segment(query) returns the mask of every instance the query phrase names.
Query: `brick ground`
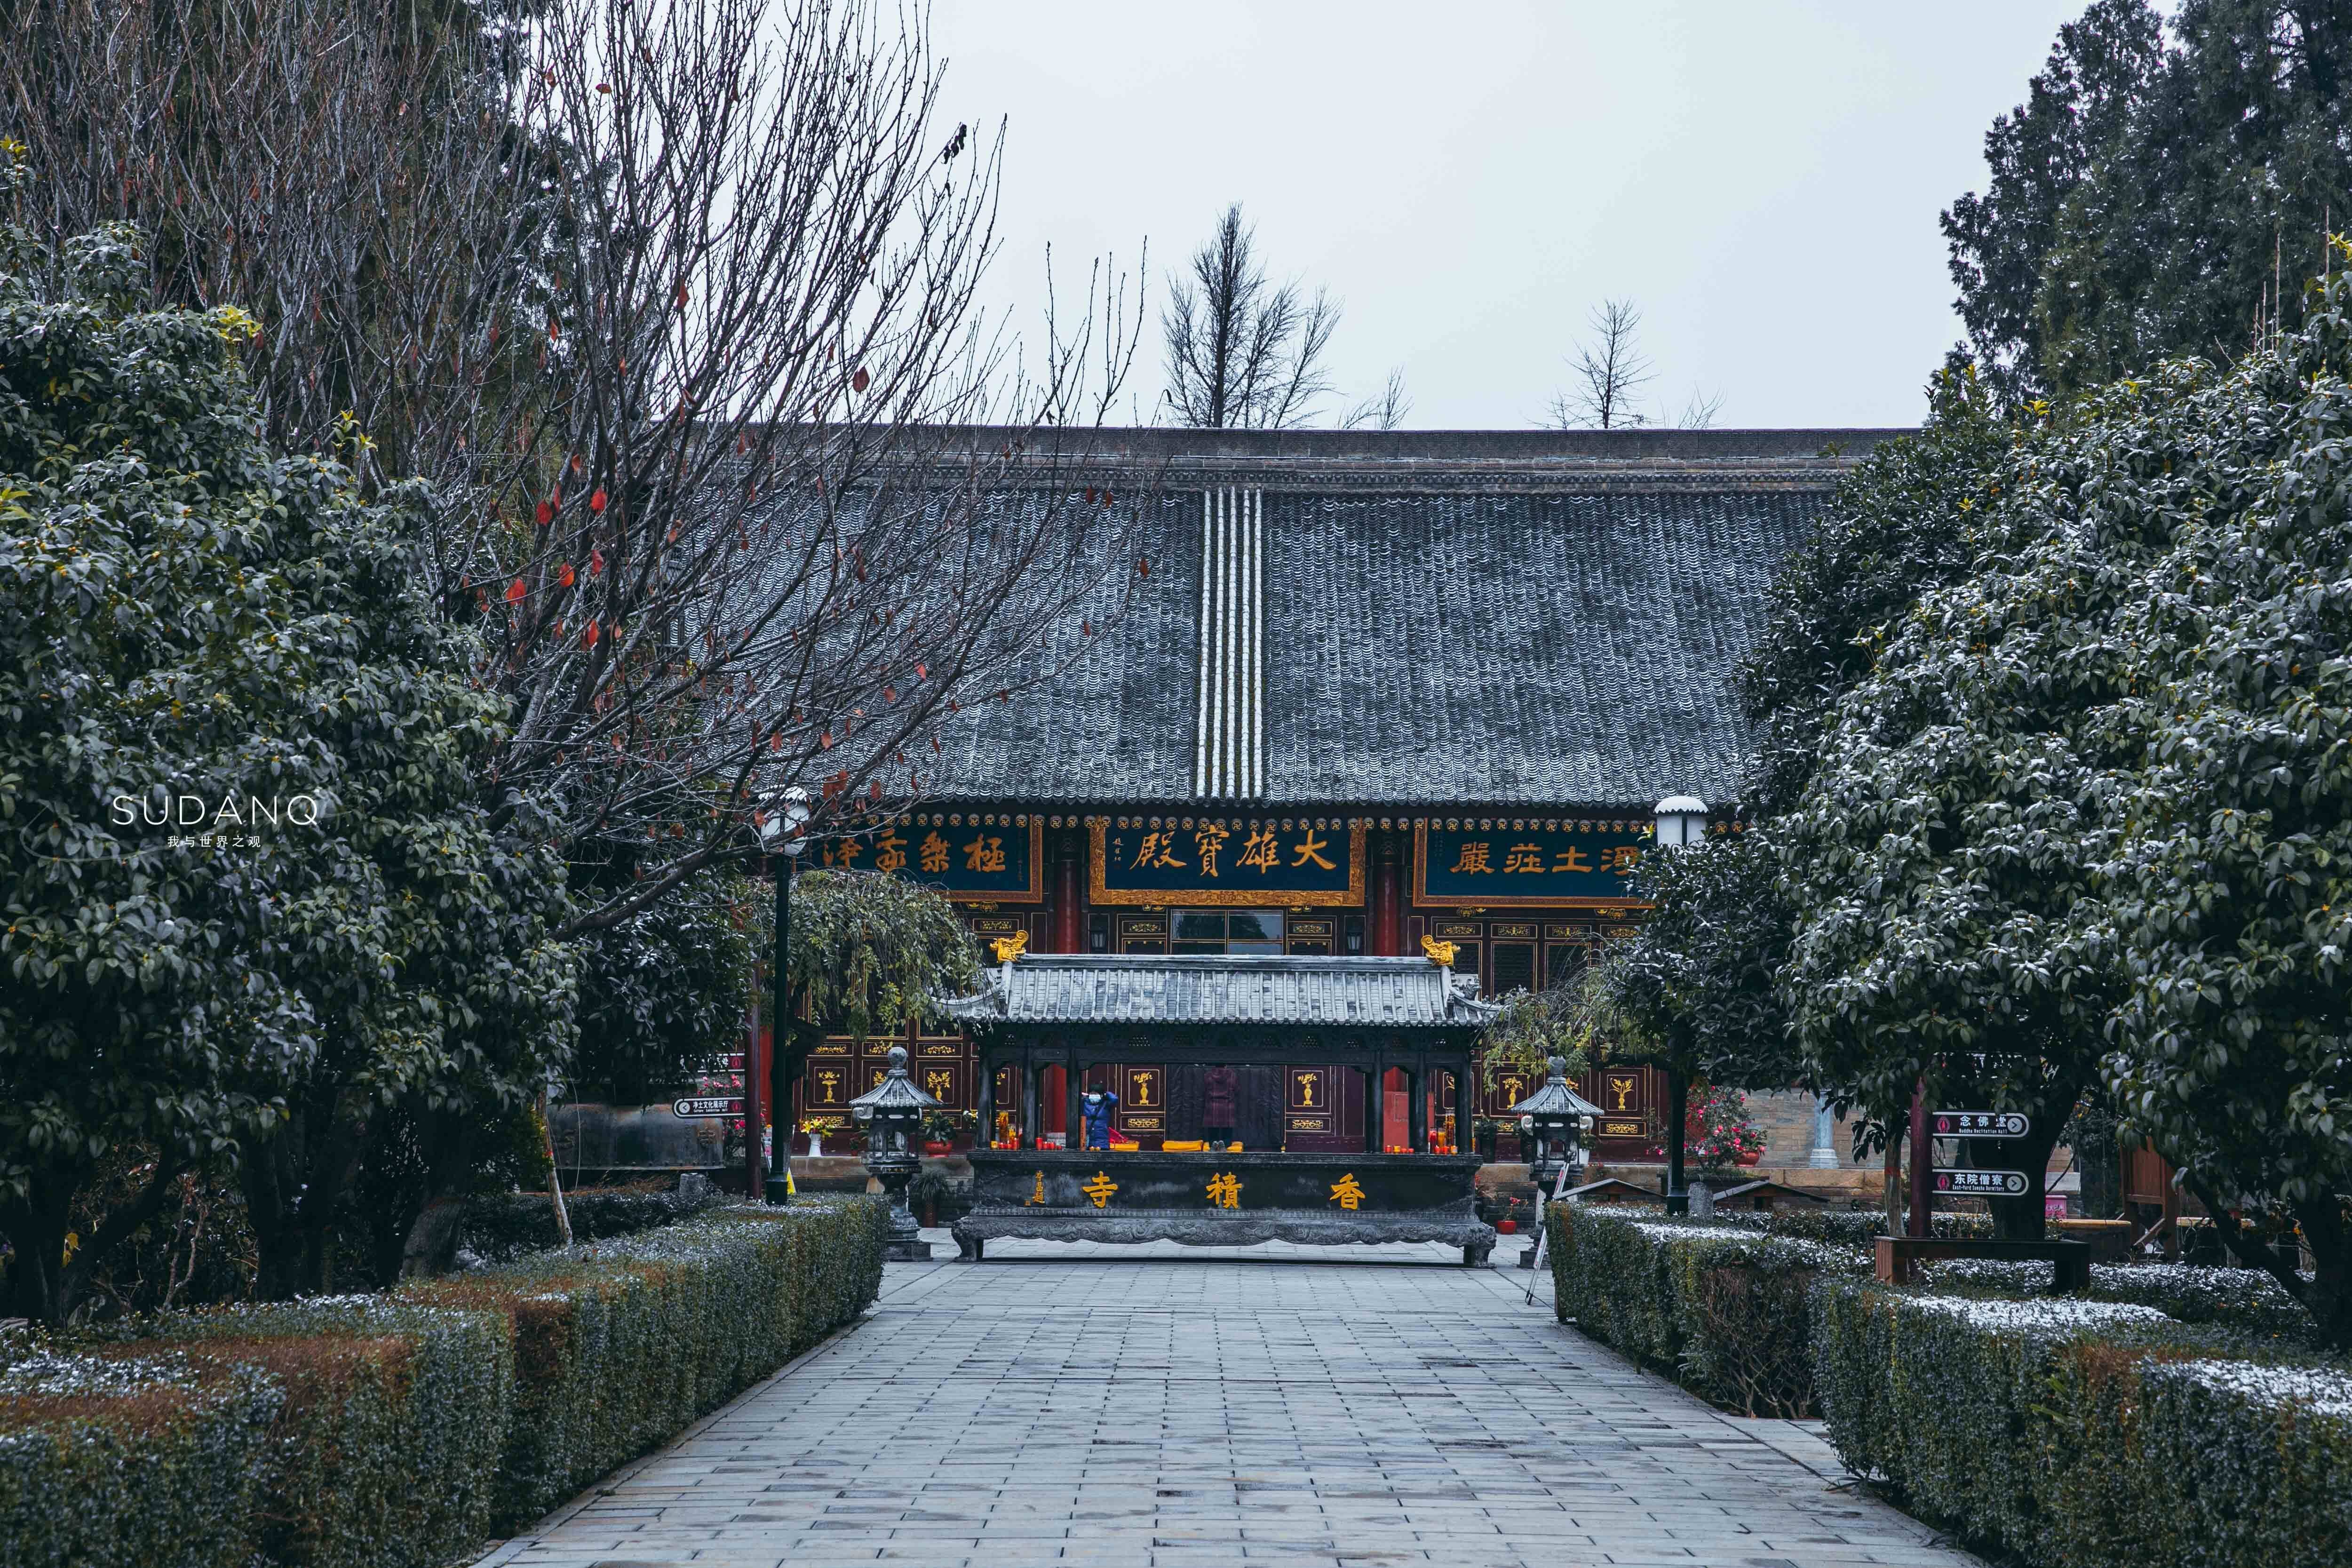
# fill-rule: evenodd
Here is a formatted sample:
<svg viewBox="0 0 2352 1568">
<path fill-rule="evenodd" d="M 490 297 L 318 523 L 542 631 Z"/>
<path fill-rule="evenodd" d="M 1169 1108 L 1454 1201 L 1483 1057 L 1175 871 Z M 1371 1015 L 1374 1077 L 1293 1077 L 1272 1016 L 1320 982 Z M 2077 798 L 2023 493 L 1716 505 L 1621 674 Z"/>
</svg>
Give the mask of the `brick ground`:
<svg viewBox="0 0 2352 1568">
<path fill-rule="evenodd" d="M 1525 1305 L 1517 1269 L 1463 1270 L 1438 1247 L 1129 1250 L 1001 1241 L 986 1264 L 892 1265 L 873 1316 L 481 1561 L 562 1568 L 909 1562 L 938 1568 L 1026 1568 L 1031 1563 L 1214 1564 L 1661 1564 L 1806 1568 L 1818 1563 L 1976 1564 L 1913 1520 L 1849 1489 L 1811 1424 L 1727 1418 L 1553 1321 L 1545 1294 Z M 1507 1237 L 1496 1260 L 1517 1261 L 1517 1240 Z"/>
</svg>

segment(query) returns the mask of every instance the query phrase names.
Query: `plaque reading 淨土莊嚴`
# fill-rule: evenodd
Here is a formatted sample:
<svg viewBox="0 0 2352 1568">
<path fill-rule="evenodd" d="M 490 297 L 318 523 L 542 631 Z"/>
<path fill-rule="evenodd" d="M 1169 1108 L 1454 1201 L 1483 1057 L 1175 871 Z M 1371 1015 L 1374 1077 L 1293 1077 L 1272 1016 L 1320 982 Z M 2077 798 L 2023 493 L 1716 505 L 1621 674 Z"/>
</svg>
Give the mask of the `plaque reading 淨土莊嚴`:
<svg viewBox="0 0 2352 1568">
<path fill-rule="evenodd" d="M 1413 897 L 1418 904 L 1493 906 L 1550 904 L 1637 906 L 1628 888 L 1650 844 L 1650 825 L 1635 820 L 1580 822 L 1576 828 L 1423 825 L 1414 830 Z"/>
</svg>

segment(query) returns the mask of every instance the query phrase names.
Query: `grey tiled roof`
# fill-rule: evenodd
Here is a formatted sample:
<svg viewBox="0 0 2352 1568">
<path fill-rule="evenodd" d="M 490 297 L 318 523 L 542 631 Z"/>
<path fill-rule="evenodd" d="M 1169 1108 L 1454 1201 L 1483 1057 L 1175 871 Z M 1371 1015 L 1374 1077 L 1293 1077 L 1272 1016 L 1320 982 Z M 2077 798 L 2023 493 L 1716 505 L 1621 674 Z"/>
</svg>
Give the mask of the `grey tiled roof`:
<svg viewBox="0 0 2352 1568">
<path fill-rule="evenodd" d="M 1646 805 L 1673 792 L 1715 798 L 1731 790 L 1748 743 L 1729 678 L 1760 627 L 1766 585 L 1839 475 L 1884 432 L 1711 433 L 1668 441 L 1577 433 L 1547 459 L 1543 432 L 1487 437 L 1398 434 L 1377 450 L 1286 454 L 1276 437 L 1254 455 L 1242 433 L 1198 433 L 1209 457 L 1189 486 L 1181 433 L 1163 433 L 1156 514 L 1162 536 L 1148 578 L 1118 575 L 1087 639 L 1071 626 L 1037 657 L 1072 665 L 1044 689 L 966 718 L 944 735 L 943 799 L 1103 805 L 1196 799 L 1202 607 L 1204 497 L 1220 485 L 1254 489 L 1263 519 L 1262 775 L 1253 797 L 1268 805 Z M 1807 456 L 1836 443 L 1840 458 Z"/>
<path fill-rule="evenodd" d="M 984 970 L 982 991 L 947 1004 L 949 1012 L 965 1024 L 1013 1023 L 1118 1024 L 1167 1022 L 1409 1028 L 1475 1026 L 1490 1019 L 1496 1008 L 1475 1000 L 1475 975 L 1457 975 L 1423 959 L 1039 954 Z"/>
</svg>

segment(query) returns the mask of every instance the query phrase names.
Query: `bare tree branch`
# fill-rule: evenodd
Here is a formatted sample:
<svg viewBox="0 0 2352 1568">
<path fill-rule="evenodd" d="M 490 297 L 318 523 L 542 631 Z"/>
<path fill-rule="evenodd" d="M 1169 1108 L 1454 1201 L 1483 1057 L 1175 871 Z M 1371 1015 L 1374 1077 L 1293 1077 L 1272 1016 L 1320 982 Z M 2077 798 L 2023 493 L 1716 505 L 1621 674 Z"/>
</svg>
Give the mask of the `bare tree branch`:
<svg viewBox="0 0 2352 1568">
<path fill-rule="evenodd" d="M 1381 392 L 1351 406 L 1340 419 L 1339 428 L 1349 429 L 1367 427 L 1386 431 L 1399 428 L 1413 405 L 1405 390 L 1402 368 L 1394 368 L 1389 373 Z"/>
<path fill-rule="evenodd" d="M 1683 410 L 1676 419 L 1676 427 L 1690 430 L 1706 430 L 1713 427 L 1723 401 L 1723 394 L 1708 395 L 1695 387 Z"/>
<path fill-rule="evenodd" d="M 937 729 L 961 710 L 1052 678 L 1037 653 L 1045 633 L 1142 561 L 1147 501 L 1067 473 L 1062 427 L 1108 413 L 1132 363 L 1144 314 L 1140 286 L 1097 263 L 1078 320 L 1048 310 L 1044 363 L 1026 376 L 1009 332 L 974 302 L 992 252 L 1002 137 L 933 123 L 941 75 L 924 17 L 865 0 L 545 0 L 509 24 L 457 5 L 431 29 L 327 0 L 222 0 L 201 10 L 27 0 L 39 44 L 0 63 L 0 106 L 23 123 L 58 232 L 128 216 L 155 235 L 155 292 L 165 301 L 241 304 L 262 323 L 250 362 L 272 436 L 291 447 L 338 447 L 421 516 L 423 584 L 442 614 L 480 633 L 480 679 L 510 698 L 511 727 L 479 782 L 500 811 L 547 810 L 570 858 L 635 868 L 626 889 L 581 911 L 573 930 L 625 920 L 705 864 L 755 853 L 759 805 L 788 783 L 820 797 L 814 836 L 850 831 L 921 798 Z"/>
</svg>

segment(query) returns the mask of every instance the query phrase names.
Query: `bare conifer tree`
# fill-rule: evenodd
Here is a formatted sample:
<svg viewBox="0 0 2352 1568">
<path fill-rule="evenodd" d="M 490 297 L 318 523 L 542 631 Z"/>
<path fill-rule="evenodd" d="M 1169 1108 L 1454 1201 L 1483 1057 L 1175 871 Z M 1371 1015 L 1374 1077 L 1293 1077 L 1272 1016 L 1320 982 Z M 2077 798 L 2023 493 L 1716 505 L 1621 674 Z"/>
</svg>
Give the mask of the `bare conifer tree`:
<svg viewBox="0 0 2352 1568">
<path fill-rule="evenodd" d="M 1631 429 L 1647 422 L 1634 405 L 1634 395 L 1654 376 L 1651 363 L 1638 352 L 1635 340 L 1642 315 L 1630 300 L 1610 300 L 1595 309 L 1589 319 L 1593 338 L 1580 345 L 1570 365 L 1573 376 L 1570 387 L 1554 396 L 1549 409 L 1550 422 L 1557 428 Z"/>
<path fill-rule="evenodd" d="M 1339 318 L 1339 307 L 1322 289 L 1307 300 L 1297 280 L 1272 287 L 1256 258 L 1255 237 L 1236 203 L 1221 216 L 1215 235 L 1192 256 L 1188 276 L 1171 278 L 1171 299 L 1162 314 L 1169 406 L 1181 423 L 1195 428 L 1286 428 L 1305 422 L 1314 403 L 1330 391 L 1321 361 Z"/>
</svg>

